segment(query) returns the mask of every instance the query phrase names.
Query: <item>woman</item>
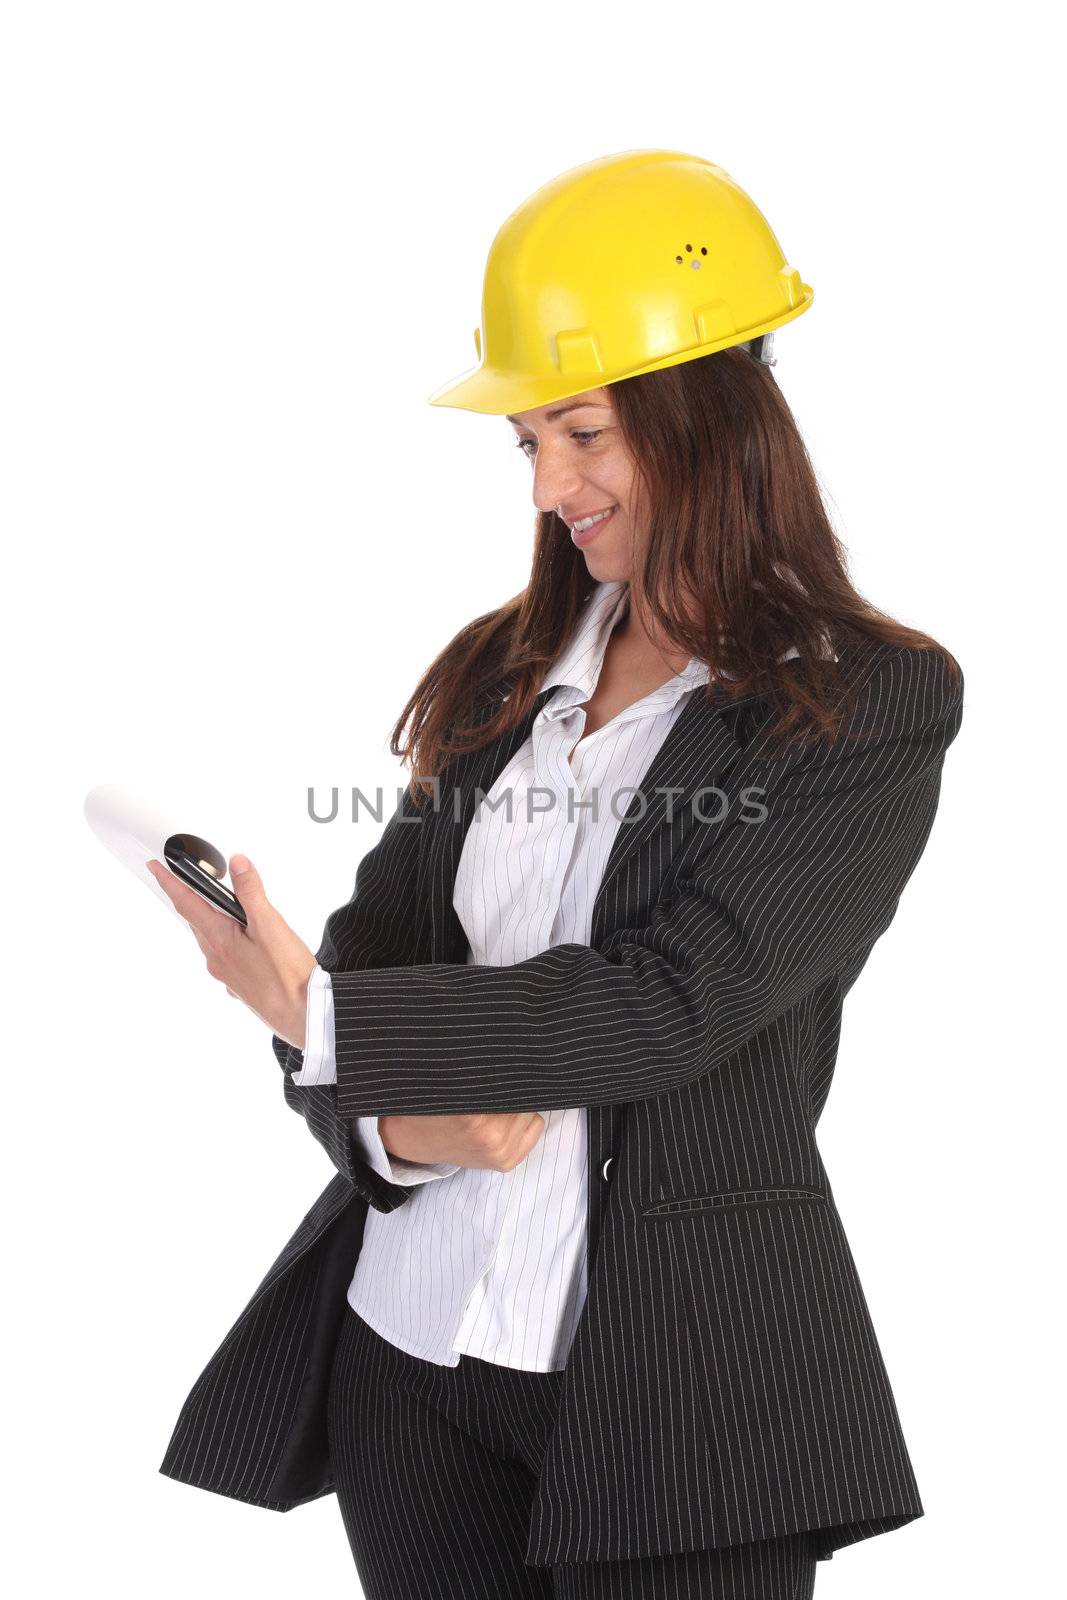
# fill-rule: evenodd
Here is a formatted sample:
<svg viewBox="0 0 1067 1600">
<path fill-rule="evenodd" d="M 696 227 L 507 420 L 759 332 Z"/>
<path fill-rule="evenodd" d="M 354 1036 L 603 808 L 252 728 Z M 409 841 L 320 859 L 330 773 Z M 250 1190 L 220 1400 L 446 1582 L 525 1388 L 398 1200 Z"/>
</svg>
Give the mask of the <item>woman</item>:
<svg viewBox="0 0 1067 1600">
<path fill-rule="evenodd" d="M 812 1595 L 817 1559 L 923 1515 L 888 1379 L 814 1134 L 832 1079 L 843 998 L 890 919 L 934 821 L 943 757 L 961 722 L 962 675 L 942 646 L 873 609 L 852 587 L 797 428 L 768 368 L 769 335 L 812 303 L 759 211 L 720 168 L 676 152 L 639 151 L 587 163 L 540 189 L 499 230 L 487 264 L 478 368 L 432 399 L 503 415 L 531 465 L 538 521 L 531 581 L 518 598 L 465 627 L 425 673 L 393 731 L 393 752 L 413 760 L 410 788 L 313 955 L 272 906 L 244 857 L 231 862 L 247 933 L 154 866 L 208 956 L 208 970 L 272 1027 L 286 1094 L 339 1169 L 188 1396 L 160 1470 L 183 1481 L 281 1510 L 336 1490 L 362 1584 L 371 1600 L 416 1596 L 705 1596 L 773 1600 Z"/>
</svg>

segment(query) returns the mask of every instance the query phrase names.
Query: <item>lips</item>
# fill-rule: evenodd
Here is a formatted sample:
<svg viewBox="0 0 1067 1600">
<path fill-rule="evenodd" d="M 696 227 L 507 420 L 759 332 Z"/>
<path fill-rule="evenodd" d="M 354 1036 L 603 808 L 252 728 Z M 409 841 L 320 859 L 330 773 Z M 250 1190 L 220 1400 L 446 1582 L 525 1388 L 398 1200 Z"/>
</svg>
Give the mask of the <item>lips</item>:
<svg viewBox="0 0 1067 1600">
<path fill-rule="evenodd" d="M 599 517 L 610 511 L 618 508 L 614 506 L 610 505 L 606 507 L 599 508 L 589 513 L 584 513 L 575 518 L 568 520 L 568 525 L 573 533 L 575 530 L 576 524 L 584 521 L 591 517 Z"/>
<path fill-rule="evenodd" d="M 583 547 L 593 540 L 607 524 L 618 509 L 618 506 L 612 508 L 609 514 L 603 517 L 583 530 L 578 531 L 572 527 L 571 532 L 572 542 L 579 547 Z"/>
</svg>

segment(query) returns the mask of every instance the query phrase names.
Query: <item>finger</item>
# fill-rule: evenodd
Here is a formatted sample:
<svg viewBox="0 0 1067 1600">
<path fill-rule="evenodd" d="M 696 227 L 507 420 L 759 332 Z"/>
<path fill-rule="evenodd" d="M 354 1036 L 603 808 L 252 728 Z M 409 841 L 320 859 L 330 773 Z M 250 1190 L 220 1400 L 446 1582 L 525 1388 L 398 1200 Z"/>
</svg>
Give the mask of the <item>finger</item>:
<svg viewBox="0 0 1067 1600">
<path fill-rule="evenodd" d="M 518 1146 L 523 1160 L 529 1154 L 540 1141 L 546 1125 L 545 1120 L 539 1113 L 532 1113 L 530 1122 L 525 1129 Z"/>
<path fill-rule="evenodd" d="M 248 932 L 253 931 L 258 923 L 262 922 L 266 913 L 273 909 L 267 899 L 259 873 L 247 856 L 235 853 L 230 859 L 229 866 L 231 881 L 238 900 L 248 919 Z"/>
<path fill-rule="evenodd" d="M 176 877 L 157 860 L 151 859 L 144 864 L 153 878 L 177 907 L 179 903 L 179 895 L 177 891 L 184 888 Z"/>
<path fill-rule="evenodd" d="M 188 920 L 193 921 L 191 913 L 204 903 L 193 890 L 157 860 L 148 860 L 146 864 L 147 869 L 181 915 Z"/>
<path fill-rule="evenodd" d="M 146 867 L 169 898 L 179 913 L 198 934 L 207 937 L 217 931 L 222 924 L 229 920 L 224 912 L 211 906 L 194 890 L 156 860 L 148 860 Z"/>
</svg>

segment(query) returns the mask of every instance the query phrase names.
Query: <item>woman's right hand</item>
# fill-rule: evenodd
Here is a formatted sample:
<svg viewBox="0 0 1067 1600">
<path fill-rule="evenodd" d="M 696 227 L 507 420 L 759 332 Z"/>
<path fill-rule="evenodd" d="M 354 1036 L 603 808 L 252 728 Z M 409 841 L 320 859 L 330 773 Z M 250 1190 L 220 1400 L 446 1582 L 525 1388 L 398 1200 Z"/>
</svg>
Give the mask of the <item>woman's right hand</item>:
<svg viewBox="0 0 1067 1600">
<path fill-rule="evenodd" d="M 545 1128 L 545 1118 L 537 1112 L 517 1112 L 456 1115 L 381 1115 L 378 1120 L 379 1133 L 388 1153 L 409 1161 L 425 1163 L 444 1162 L 464 1167 L 509 1171 L 523 1160 L 540 1138 Z"/>
</svg>

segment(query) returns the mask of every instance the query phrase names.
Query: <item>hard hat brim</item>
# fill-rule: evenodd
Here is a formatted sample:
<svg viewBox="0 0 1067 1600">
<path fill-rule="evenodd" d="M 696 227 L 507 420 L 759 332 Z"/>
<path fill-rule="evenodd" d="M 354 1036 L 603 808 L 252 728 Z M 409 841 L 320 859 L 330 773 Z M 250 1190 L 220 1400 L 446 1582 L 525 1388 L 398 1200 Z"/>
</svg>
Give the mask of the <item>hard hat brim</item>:
<svg viewBox="0 0 1067 1600">
<path fill-rule="evenodd" d="M 636 368 L 612 374 L 590 373 L 585 375 L 527 376 L 510 371 L 503 372 L 484 364 L 468 371 L 432 393 L 427 400 L 432 405 L 464 409 L 483 414 L 498 415 L 535 408 L 628 378 L 706 356 L 766 334 L 795 319 L 809 309 L 814 299 L 814 290 L 808 284 L 801 284 L 802 298 L 797 304 L 778 316 L 728 336 L 678 351 Z"/>
</svg>

